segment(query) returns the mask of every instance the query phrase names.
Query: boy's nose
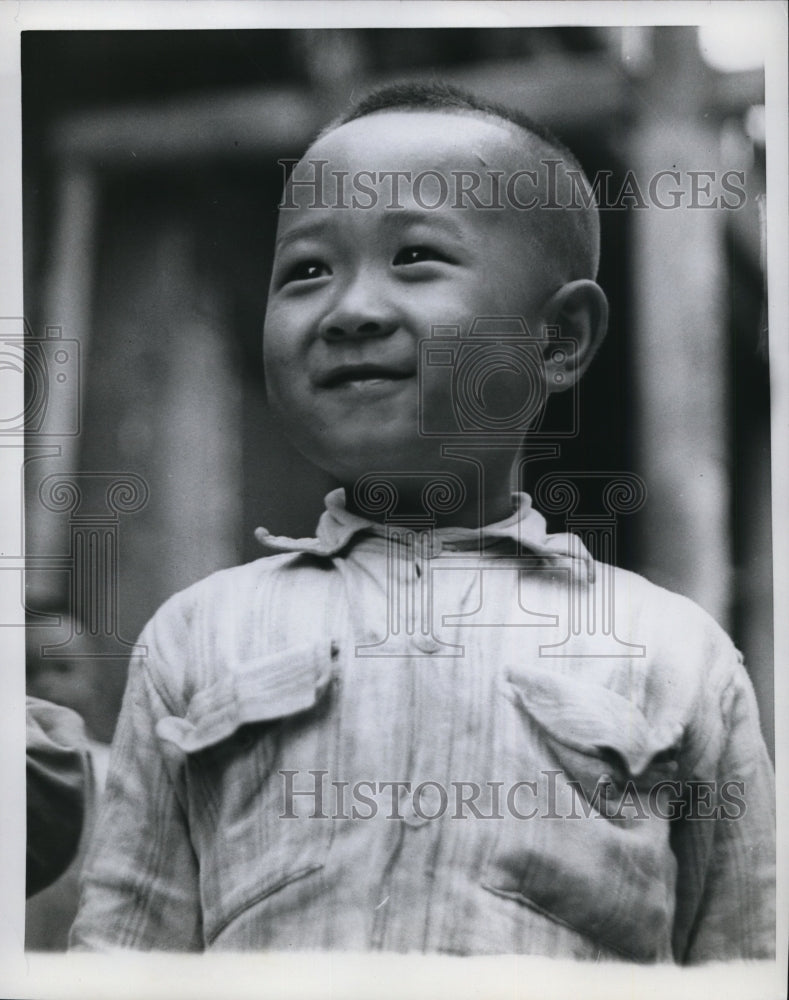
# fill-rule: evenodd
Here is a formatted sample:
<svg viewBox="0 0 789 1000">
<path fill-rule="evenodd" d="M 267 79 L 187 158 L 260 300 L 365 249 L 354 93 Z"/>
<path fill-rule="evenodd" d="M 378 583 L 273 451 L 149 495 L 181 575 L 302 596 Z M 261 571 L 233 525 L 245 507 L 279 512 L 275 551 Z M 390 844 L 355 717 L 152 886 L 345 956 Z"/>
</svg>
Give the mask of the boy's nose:
<svg viewBox="0 0 789 1000">
<path fill-rule="evenodd" d="M 395 331 L 397 323 L 392 310 L 375 291 L 375 282 L 365 282 L 357 280 L 340 295 L 323 317 L 319 326 L 319 334 L 325 339 L 338 339 L 387 336 Z"/>
</svg>

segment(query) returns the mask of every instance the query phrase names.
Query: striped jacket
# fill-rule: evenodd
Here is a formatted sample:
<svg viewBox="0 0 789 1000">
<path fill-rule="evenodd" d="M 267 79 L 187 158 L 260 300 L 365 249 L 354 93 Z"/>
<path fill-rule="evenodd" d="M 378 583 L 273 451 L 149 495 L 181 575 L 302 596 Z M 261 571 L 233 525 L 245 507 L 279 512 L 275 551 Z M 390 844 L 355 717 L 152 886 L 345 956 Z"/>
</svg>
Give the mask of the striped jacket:
<svg viewBox="0 0 789 1000">
<path fill-rule="evenodd" d="M 101 814 L 86 870 L 71 946 L 82 949 L 375 949 L 455 954 L 526 953 L 577 958 L 683 962 L 772 955 L 774 948 L 774 790 L 750 681 L 729 638 L 699 607 L 628 572 L 594 562 L 575 536 L 551 536 L 524 494 L 514 517 L 485 529 L 393 530 L 350 514 L 339 491 L 330 495 L 314 539 L 259 538 L 278 554 L 216 574 L 170 599 L 148 624 L 131 667 Z"/>
</svg>

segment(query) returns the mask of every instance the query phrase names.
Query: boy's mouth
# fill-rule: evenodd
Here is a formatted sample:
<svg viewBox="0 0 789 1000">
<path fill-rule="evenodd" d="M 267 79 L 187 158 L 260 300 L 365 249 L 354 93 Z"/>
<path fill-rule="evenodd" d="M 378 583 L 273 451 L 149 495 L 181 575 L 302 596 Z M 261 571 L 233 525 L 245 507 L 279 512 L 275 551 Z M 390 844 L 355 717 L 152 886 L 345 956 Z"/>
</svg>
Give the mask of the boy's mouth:
<svg viewBox="0 0 789 1000">
<path fill-rule="evenodd" d="M 346 386 L 354 388 L 373 387 L 407 379 L 414 373 L 401 369 L 384 367 L 379 365 L 364 364 L 362 365 L 344 365 L 333 368 L 316 379 L 317 384 L 323 388 L 341 388 Z"/>
</svg>

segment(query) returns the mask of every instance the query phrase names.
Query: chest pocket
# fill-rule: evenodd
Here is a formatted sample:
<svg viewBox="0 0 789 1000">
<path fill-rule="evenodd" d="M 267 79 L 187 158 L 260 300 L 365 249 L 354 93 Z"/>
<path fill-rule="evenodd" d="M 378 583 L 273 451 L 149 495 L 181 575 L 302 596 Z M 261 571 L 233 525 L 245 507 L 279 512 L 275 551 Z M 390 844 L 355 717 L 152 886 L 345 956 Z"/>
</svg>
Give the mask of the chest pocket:
<svg viewBox="0 0 789 1000">
<path fill-rule="evenodd" d="M 293 883 L 322 869 L 331 843 L 333 824 L 322 804 L 323 782 L 333 773 L 339 728 L 337 648 L 326 640 L 316 645 L 296 647 L 241 665 L 210 686 L 195 692 L 184 718 L 167 717 L 159 721 L 156 731 L 166 754 L 179 770 L 193 844 L 199 859 L 205 940 L 208 946 L 245 911 Z"/>
<path fill-rule="evenodd" d="M 496 830 L 482 880 L 485 889 L 538 912 L 583 935 L 609 953 L 641 961 L 670 960 L 676 865 L 670 846 L 666 787 L 676 774 L 676 746 L 682 731 L 678 724 L 656 729 L 632 702 L 606 687 L 549 671 L 532 669 L 509 672 L 503 687 L 502 768 L 511 783 L 524 782 Z M 594 799 L 601 787 L 606 797 Z"/>
</svg>

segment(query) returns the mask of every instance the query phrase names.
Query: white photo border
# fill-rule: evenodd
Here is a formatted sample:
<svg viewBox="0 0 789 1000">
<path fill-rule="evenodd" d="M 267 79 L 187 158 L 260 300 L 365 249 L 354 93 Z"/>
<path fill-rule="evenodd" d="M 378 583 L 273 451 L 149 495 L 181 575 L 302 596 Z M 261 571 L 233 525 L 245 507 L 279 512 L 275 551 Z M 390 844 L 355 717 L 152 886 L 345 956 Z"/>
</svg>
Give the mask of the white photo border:
<svg viewBox="0 0 789 1000">
<path fill-rule="evenodd" d="M 772 400 L 773 551 L 774 555 L 776 768 L 778 790 L 779 895 L 776 963 L 681 969 L 580 965 L 529 957 L 462 959 L 384 955 L 249 955 L 197 956 L 125 955 L 114 957 L 78 955 L 51 956 L 24 953 L 24 771 L 23 766 L 24 628 L 3 628 L 5 670 L 0 748 L 0 845 L 0 995 L 19 998 L 154 997 L 343 997 L 520 997 L 596 997 L 656 995 L 691 996 L 714 989 L 716 997 L 785 997 L 788 929 L 786 844 L 789 838 L 789 749 L 786 720 L 789 715 L 789 617 L 781 612 L 789 603 L 789 341 L 787 219 L 787 114 L 786 3 L 750 3 L 502 2 L 233 2 L 74 0 L 9 0 L 0 7 L 0 109 L 3 139 L 0 162 L 1 229 L 0 316 L 23 316 L 22 264 L 20 32 L 46 30 L 344 27 L 530 26 L 570 24 L 702 24 L 735 17 L 764 24 L 766 63 L 769 317 Z M 5 535 L 21 529 L 18 475 L 10 448 L 0 449 L 4 462 L 0 488 Z M 22 405 L 21 379 L 2 385 Z"/>
</svg>

